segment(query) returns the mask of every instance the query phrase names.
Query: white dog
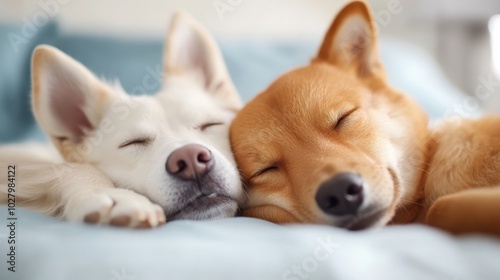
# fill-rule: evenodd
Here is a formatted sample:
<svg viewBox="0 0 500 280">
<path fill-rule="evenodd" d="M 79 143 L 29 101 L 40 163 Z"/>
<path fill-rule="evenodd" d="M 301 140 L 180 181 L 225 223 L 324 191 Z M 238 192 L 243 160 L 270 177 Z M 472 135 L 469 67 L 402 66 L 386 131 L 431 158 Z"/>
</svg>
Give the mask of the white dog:
<svg viewBox="0 0 500 280">
<path fill-rule="evenodd" d="M 73 221 L 135 227 L 153 227 L 173 219 L 208 219 L 233 216 L 244 195 L 238 172 L 231 152 L 229 140 L 229 125 L 242 104 L 226 69 L 222 56 L 215 42 L 204 28 L 185 14 L 177 13 L 172 21 L 164 55 L 164 69 L 165 75 L 163 89 L 154 96 L 128 96 L 119 86 L 106 84 L 98 79 L 82 65 L 53 47 L 39 45 L 34 52 L 32 62 L 32 105 L 37 122 L 45 131 L 57 150 L 51 153 L 49 148 L 32 145 L 13 145 L 0 148 L 0 167 L 7 173 L 8 165 L 15 166 L 15 178 L 11 182 L 0 176 L 1 203 L 5 204 L 16 199 L 16 204 Z M 12 195 L 6 195 L 10 188 Z"/>
</svg>

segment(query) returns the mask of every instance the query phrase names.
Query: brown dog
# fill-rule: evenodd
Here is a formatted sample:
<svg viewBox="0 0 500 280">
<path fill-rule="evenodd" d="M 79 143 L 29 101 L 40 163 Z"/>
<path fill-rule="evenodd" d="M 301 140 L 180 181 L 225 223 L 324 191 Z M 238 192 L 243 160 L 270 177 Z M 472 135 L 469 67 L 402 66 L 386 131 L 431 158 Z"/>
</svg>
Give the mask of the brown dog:
<svg viewBox="0 0 500 280">
<path fill-rule="evenodd" d="M 314 223 L 327 224 L 354 230 L 380 226 L 390 223 L 424 222 L 456 233 L 471 232 L 482 232 L 500 235 L 500 188 L 496 187 L 500 182 L 500 117 L 491 117 L 478 120 L 449 120 L 429 129 L 426 113 L 411 99 L 389 85 L 378 56 L 375 24 L 365 2 L 355 1 L 345 6 L 336 17 L 325 38 L 317 56 L 309 65 L 286 73 L 253 100 L 241 111 L 232 125 L 231 136 L 233 150 L 243 177 L 249 188 L 249 201 L 244 207 L 244 214 L 280 223 Z"/>
</svg>

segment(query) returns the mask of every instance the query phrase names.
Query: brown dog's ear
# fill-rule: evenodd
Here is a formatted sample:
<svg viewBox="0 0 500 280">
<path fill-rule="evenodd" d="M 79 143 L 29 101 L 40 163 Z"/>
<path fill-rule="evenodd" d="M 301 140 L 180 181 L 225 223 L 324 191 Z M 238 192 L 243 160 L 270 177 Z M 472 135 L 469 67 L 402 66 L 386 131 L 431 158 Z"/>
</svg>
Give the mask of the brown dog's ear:
<svg viewBox="0 0 500 280">
<path fill-rule="evenodd" d="M 383 70 L 378 56 L 376 32 L 376 27 L 368 7 L 363 1 L 354 1 L 346 5 L 338 14 L 334 20 L 325 37 L 319 52 L 318 56 L 314 61 L 326 61 L 344 70 L 355 73 L 361 77 L 383 74 Z"/>
</svg>

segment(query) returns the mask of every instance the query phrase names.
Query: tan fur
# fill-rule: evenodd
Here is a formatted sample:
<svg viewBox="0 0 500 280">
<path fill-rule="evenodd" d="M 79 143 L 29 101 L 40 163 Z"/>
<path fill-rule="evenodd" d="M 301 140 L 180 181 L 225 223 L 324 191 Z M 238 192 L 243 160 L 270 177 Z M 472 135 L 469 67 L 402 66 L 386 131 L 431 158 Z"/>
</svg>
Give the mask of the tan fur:
<svg viewBox="0 0 500 280">
<path fill-rule="evenodd" d="M 379 226 L 390 223 L 424 222 L 454 232 L 481 232 L 499 234 L 500 224 L 492 221 L 500 219 L 500 193 L 497 188 L 480 188 L 500 185 L 500 117 L 491 117 L 476 121 L 444 122 L 438 126 L 429 128 L 426 114 L 412 99 L 389 86 L 378 56 L 375 26 L 366 3 L 356 0 L 341 10 L 326 35 L 318 55 L 310 65 L 289 72 L 280 77 L 267 89 L 247 104 L 234 121 L 231 130 L 232 147 L 243 177 L 249 188 L 249 201 L 244 207 L 244 214 L 280 223 L 318 223 L 342 226 L 341 222 L 322 212 L 315 202 L 315 195 L 320 184 L 334 175 L 346 171 L 360 173 L 369 188 L 366 207 L 380 211 L 378 222 L 371 226 Z M 356 109 L 346 119 L 336 128 L 336 121 L 347 112 Z M 364 217 L 353 217 L 354 222 Z"/>
</svg>

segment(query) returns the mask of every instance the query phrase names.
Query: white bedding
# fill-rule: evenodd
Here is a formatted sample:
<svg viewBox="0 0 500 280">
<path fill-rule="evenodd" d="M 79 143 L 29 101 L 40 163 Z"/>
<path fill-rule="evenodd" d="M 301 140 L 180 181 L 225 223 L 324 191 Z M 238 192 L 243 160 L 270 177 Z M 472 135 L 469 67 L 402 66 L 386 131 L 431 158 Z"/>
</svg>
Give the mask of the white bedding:
<svg viewBox="0 0 500 280">
<path fill-rule="evenodd" d="M 2 224 L 0 228 L 0 260 L 0 279 L 59 280 L 99 279 L 106 280 L 202 279 L 260 280 L 273 279 L 344 279 L 348 280 L 367 279 L 399 280 L 403 279 L 470 280 L 500 280 L 500 240 L 491 238 L 475 236 L 457 238 L 427 227 L 417 225 L 388 227 L 383 229 L 361 232 L 351 232 L 324 226 L 297 225 L 293 226 L 281 226 L 250 218 L 236 218 L 212 221 L 175 221 L 155 230 L 127 230 L 105 227 L 71 224 L 24 210 L 17 210 L 18 219 L 16 233 L 16 273 L 8 271 L 6 260 L 7 209 L 2 206 L 0 212 Z"/>
</svg>

